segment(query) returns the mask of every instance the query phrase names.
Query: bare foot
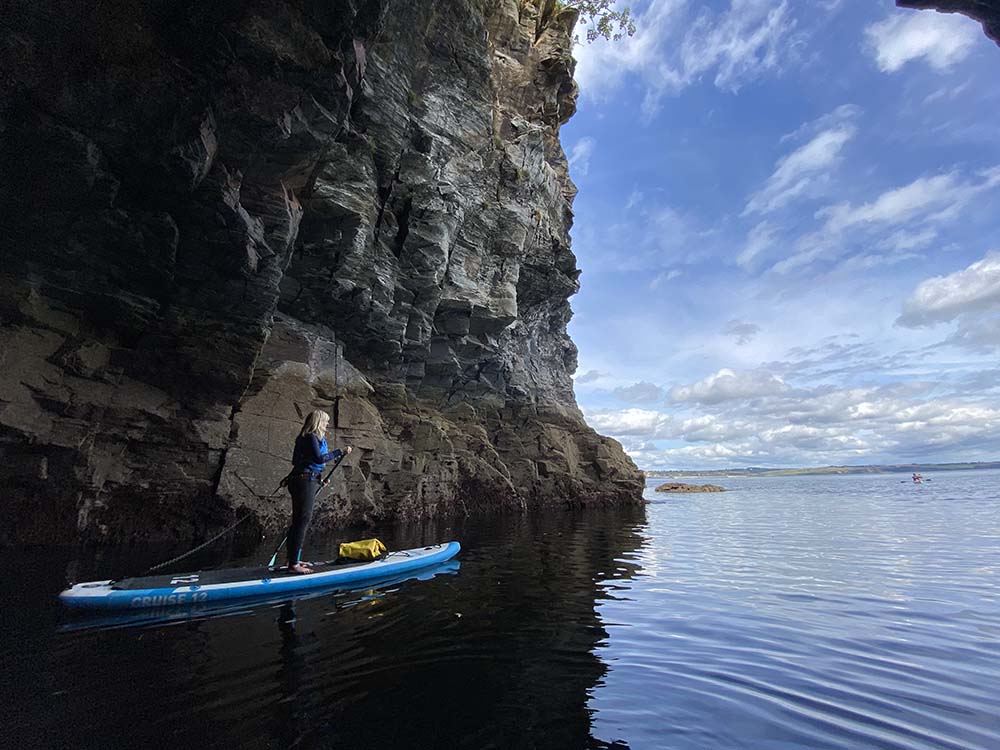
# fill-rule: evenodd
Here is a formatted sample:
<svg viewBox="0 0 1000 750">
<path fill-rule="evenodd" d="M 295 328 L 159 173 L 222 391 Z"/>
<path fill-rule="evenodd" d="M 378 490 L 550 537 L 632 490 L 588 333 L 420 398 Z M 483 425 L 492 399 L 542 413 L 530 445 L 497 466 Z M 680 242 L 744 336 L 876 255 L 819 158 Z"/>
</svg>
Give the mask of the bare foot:
<svg viewBox="0 0 1000 750">
<path fill-rule="evenodd" d="M 310 568 L 301 563 L 296 564 L 287 567 L 287 571 L 291 573 L 303 575 L 305 574 L 309 574 L 313 572 Z"/>
</svg>

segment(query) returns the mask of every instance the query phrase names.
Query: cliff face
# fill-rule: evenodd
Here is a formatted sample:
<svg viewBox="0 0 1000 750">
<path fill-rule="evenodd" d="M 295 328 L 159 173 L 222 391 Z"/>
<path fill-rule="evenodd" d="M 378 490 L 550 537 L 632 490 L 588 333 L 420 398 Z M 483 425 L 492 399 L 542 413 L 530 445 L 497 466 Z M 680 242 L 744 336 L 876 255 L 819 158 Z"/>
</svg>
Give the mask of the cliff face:
<svg viewBox="0 0 1000 750">
<path fill-rule="evenodd" d="M 568 236 L 574 192 L 557 132 L 576 106 L 569 40 L 575 16 L 541 0 L 281 0 L 222 1 L 109 0 L 94 8 L 70 1 L 16 2 L 0 45 L 0 194 L 4 221 L 0 286 L 0 467 L 7 541 L 186 536 L 226 522 L 245 509 L 255 510 L 262 526 L 276 527 L 288 518 L 286 495 L 264 499 L 287 470 L 291 444 L 305 412 L 318 407 L 332 412 L 337 443 L 357 446 L 315 515 L 319 526 L 563 503 L 639 503 L 643 479 L 618 444 L 589 430 L 575 404 L 571 380 L 577 354 L 565 331 L 578 275 Z"/>
<path fill-rule="evenodd" d="M 1000 44 L 1000 1 L 996 0 L 896 0 L 896 4 L 901 7 L 919 9 L 934 9 L 941 12 L 956 13 L 961 13 L 982 23 L 984 31 L 989 38 Z"/>
</svg>

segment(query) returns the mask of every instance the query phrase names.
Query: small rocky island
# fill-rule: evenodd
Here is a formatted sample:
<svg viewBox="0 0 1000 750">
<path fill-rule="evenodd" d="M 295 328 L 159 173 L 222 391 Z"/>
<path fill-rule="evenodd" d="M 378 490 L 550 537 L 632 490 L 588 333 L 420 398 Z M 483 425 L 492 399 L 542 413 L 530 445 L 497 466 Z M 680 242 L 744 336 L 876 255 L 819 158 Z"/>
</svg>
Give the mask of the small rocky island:
<svg viewBox="0 0 1000 750">
<path fill-rule="evenodd" d="M 719 492 L 723 492 L 726 488 L 716 485 L 709 484 L 699 485 L 674 482 L 665 482 L 654 489 L 658 492 L 673 493 Z"/>
</svg>

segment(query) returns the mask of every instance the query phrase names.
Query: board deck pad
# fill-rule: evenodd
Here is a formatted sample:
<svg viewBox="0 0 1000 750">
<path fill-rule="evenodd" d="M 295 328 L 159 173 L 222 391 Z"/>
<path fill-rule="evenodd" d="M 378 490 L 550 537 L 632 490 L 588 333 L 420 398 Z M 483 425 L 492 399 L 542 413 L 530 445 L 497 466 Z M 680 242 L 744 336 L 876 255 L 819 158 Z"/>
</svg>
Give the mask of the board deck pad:
<svg viewBox="0 0 1000 750">
<path fill-rule="evenodd" d="M 414 549 L 393 551 L 373 561 L 352 561 L 332 560 L 314 564 L 310 574 L 289 573 L 283 566 L 235 568 L 133 577 L 115 581 L 95 581 L 76 584 L 59 594 L 64 605 L 75 608 L 115 610 L 199 604 L 232 600 L 295 594 L 325 588 L 334 588 L 398 575 L 448 561 L 457 555 L 462 547 L 458 542 L 453 541 Z"/>
<path fill-rule="evenodd" d="M 348 561 L 340 562 L 335 560 L 312 564 L 312 574 L 297 574 L 288 572 L 284 566 L 222 569 L 126 578 L 113 583 L 111 588 L 115 590 L 132 590 L 168 588 L 183 585 L 205 585 L 260 580 L 271 580 L 288 577 L 297 578 L 333 570 L 340 570 L 370 564 L 371 561 Z"/>
</svg>

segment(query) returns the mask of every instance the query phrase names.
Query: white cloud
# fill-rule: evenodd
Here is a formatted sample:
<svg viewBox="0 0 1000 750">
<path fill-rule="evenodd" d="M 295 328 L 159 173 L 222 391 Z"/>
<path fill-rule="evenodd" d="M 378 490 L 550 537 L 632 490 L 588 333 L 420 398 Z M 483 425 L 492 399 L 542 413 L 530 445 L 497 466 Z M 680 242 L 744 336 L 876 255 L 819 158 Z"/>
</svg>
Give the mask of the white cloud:
<svg viewBox="0 0 1000 750">
<path fill-rule="evenodd" d="M 864 32 L 869 52 L 874 55 L 879 69 L 885 72 L 896 72 L 909 62 L 923 58 L 935 69 L 944 70 L 963 60 L 982 31 L 975 22 L 959 14 L 946 14 L 917 11 L 896 11 L 882 21 L 869 25 Z"/>
<path fill-rule="evenodd" d="M 591 43 L 579 43 L 574 48 L 573 53 L 577 61 L 575 76 L 583 95 L 598 98 L 617 87 L 627 74 L 637 74 L 645 78 L 652 78 L 664 52 L 663 47 L 681 23 L 687 0 L 652 0 L 648 7 L 636 17 L 636 35 L 616 42 L 601 40 Z"/>
<path fill-rule="evenodd" d="M 640 404 L 649 404 L 663 400 L 665 393 L 662 388 L 652 383 L 641 381 L 628 386 L 615 388 L 613 392 L 616 397 L 624 401 Z"/>
<path fill-rule="evenodd" d="M 652 439 L 660 437 L 668 433 L 672 421 L 669 416 L 660 412 L 635 408 L 623 410 L 610 410 L 584 411 L 587 422 L 599 432 L 615 437 L 622 436 L 641 436 L 645 439 Z"/>
<path fill-rule="evenodd" d="M 941 383 L 913 383 L 861 388 L 816 387 L 810 390 L 787 390 L 776 394 L 700 406 L 701 410 L 680 419 L 664 412 L 634 409 L 587 414 L 588 421 L 596 428 L 620 439 L 642 468 L 659 468 L 756 465 L 813 465 L 934 459 L 944 450 L 961 460 L 990 460 L 995 458 L 995 445 L 1000 436 L 1000 408 L 981 392 L 971 398 L 963 394 L 963 384 L 958 383 L 953 394 L 941 396 Z M 683 442 L 687 445 L 659 449 L 654 441 Z"/>
<path fill-rule="evenodd" d="M 938 230 L 930 226 L 914 230 L 902 229 L 885 238 L 878 243 L 879 247 L 892 251 L 899 252 L 918 249 L 930 245 L 938 236 Z"/>
<path fill-rule="evenodd" d="M 575 167 L 574 173 L 578 176 L 585 176 L 589 170 L 591 157 L 596 147 L 596 140 L 591 137 L 581 137 L 573 146 L 569 155 L 568 162 L 571 167 Z"/>
<path fill-rule="evenodd" d="M 971 79 L 958 86 L 945 86 L 924 97 L 923 104 L 927 105 L 937 101 L 946 100 L 952 100 L 956 98 L 970 87 L 972 81 Z"/>
<path fill-rule="evenodd" d="M 711 375 L 690 385 L 676 386 L 670 389 L 669 395 L 674 402 L 697 402 L 705 404 L 715 404 L 725 401 L 752 398 L 780 393 L 789 388 L 780 378 L 762 371 L 739 372 L 724 368 Z"/>
<path fill-rule="evenodd" d="M 867 272 L 880 267 L 886 267 L 913 260 L 921 256 L 914 253 L 902 252 L 890 252 L 882 254 L 872 254 L 866 253 L 850 256 L 837 266 L 837 271 L 850 273 Z"/>
<path fill-rule="evenodd" d="M 641 271 L 647 274 L 649 289 L 655 289 L 685 273 L 683 267 L 703 260 L 707 254 L 717 251 L 721 232 L 718 226 L 702 227 L 698 216 L 681 212 L 669 205 L 655 203 L 649 200 L 634 210 L 634 215 L 625 216 L 618 222 L 596 224 L 586 230 L 578 225 L 574 230 L 574 246 L 578 256 L 583 257 L 588 253 L 599 254 L 602 263 L 587 271 L 596 273 L 611 272 Z"/>
<path fill-rule="evenodd" d="M 846 434 L 837 427 L 819 427 L 804 425 L 782 425 L 763 430 L 758 437 L 763 445 L 786 446 L 795 446 L 798 451 L 818 453 L 835 453 L 843 455 L 864 455 L 872 451 L 872 442 L 853 434 Z"/>
<path fill-rule="evenodd" d="M 955 320 L 960 316 L 1000 309 L 1000 252 L 993 252 L 962 270 L 946 276 L 933 277 L 922 282 L 904 304 L 902 313 L 896 321 L 898 325 L 911 328 L 922 327 Z"/>
<path fill-rule="evenodd" d="M 625 207 L 625 211 L 627 212 L 639 205 L 643 201 L 644 193 L 637 188 L 633 189 L 628 198 Z"/>
<path fill-rule="evenodd" d="M 996 229 L 990 204 L 1000 198 L 1000 169 L 975 172 L 992 163 L 986 130 L 971 138 L 956 135 L 989 105 L 987 73 L 977 65 L 944 77 L 932 72 L 958 58 L 933 47 L 896 56 L 900 75 L 890 78 L 877 72 L 875 50 L 858 69 L 840 64 L 853 45 L 856 58 L 864 24 L 838 23 L 830 43 L 799 51 L 794 46 L 822 24 L 822 9 L 788 1 L 705 4 L 647 0 L 635 7 L 654 21 L 625 43 L 580 47 L 584 109 L 604 95 L 637 107 L 644 96 L 647 116 L 663 104 L 680 140 L 643 146 L 655 159 L 620 170 L 598 193 L 582 192 L 573 243 L 590 280 L 574 303 L 585 315 L 571 323 L 587 364 L 576 381 L 592 426 L 619 439 L 643 467 L 688 465 L 803 465 L 996 458 L 1000 437 L 1000 394 L 995 367 L 1000 355 L 1000 307 L 920 310 L 940 322 L 939 330 L 893 328 L 892 321 L 908 312 L 904 305 L 925 279 L 966 269 L 995 243 L 968 258 L 969 246 Z M 724 118 L 735 100 L 723 91 L 758 88 L 776 99 L 790 93 L 772 84 L 783 71 L 796 77 L 791 88 L 826 84 L 833 102 L 818 119 L 738 123 L 737 129 L 754 142 L 740 147 Z M 865 112 L 850 104 L 830 110 L 858 90 L 861 75 L 898 83 L 885 98 L 861 91 Z M 748 180 L 725 180 L 734 153 L 760 148 L 762 136 L 769 138 Z M 589 161 L 601 171 L 609 143 L 594 128 L 579 129 L 600 140 Z M 757 14 L 757 25 L 735 22 L 736 10 Z M 784 279 L 760 270 L 803 270 Z M 973 388 L 962 378 L 986 371 Z M 889 164 L 877 159 L 888 148 L 895 155 Z M 788 68 L 805 57 L 801 76 Z M 664 400 L 657 384 L 675 387 Z M 805 347 L 797 356 L 786 354 L 793 344 Z M 881 20 L 888 12 L 878 8 L 868 17 Z"/>
<path fill-rule="evenodd" d="M 946 339 L 944 343 L 974 352 L 986 354 L 996 351 L 1000 351 L 1000 315 L 988 315 L 979 317 L 966 317 L 961 320 L 955 332 Z M 995 379 L 993 384 L 1000 384 L 1000 379 Z M 998 377 L 994 372 L 994 378 Z"/>
<path fill-rule="evenodd" d="M 714 80 L 715 85 L 724 90 L 736 91 L 745 82 L 765 71 L 779 69 L 783 43 L 796 25 L 790 15 L 787 2 L 774 3 L 770 0 L 732 0 L 729 10 L 719 16 L 704 11 L 686 36 L 682 48 L 683 68 L 687 77 L 695 77 L 713 69 L 717 71 Z"/>
<path fill-rule="evenodd" d="M 734 92 L 746 83 L 768 72 L 779 72 L 788 58 L 794 55 L 796 47 L 791 38 L 796 25 L 786 0 L 776 4 L 768 0 L 732 0 L 728 9 L 718 14 L 705 10 L 693 21 L 688 16 L 689 3 L 684 0 L 654 0 L 636 18 L 637 33 L 632 37 L 619 41 L 577 45 L 573 51 L 578 63 L 575 75 L 584 96 L 599 98 L 616 87 L 628 75 L 638 76 L 645 85 L 642 114 L 648 118 L 658 112 L 662 97 L 678 93 L 710 73 L 717 88 Z"/>
<path fill-rule="evenodd" d="M 754 462 L 752 458 L 748 461 L 748 457 L 754 457 L 754 449 L 748 444 L 725 445 L 716 443 L 712 444 L 691 445 L 654 452 L 651 451 L 634 457 L 642 469 L 668 469 L 680 466 L 684 468 L 722 466 L 739 466 Z"/>
<path fill-rule="evenodd" d="M 856 134 L 856 128 L 847 122 L 818 133 L 807 143 L 779 160 L 773 172 L 763 187 L 748 200 L 743 212 L 743 216 L 754 213 L 769 213 L 786 205 L 796 198 L 811 191 L 824 177 L 829 169 L 837 163 L 839 154 L 848 141 Z"/>
<path fill-rule="evenodd" d="M 808 137 L 808 141 L 780 158 L 765 183 L 747 200 L 741 215 L 768 215 L 802 198 L 815 198 L 831 190 L 833 172 L 840 160 L 844 148 L 858 132 L 854 122 L 862 110 L 848 103 L 813 121 L 805 123 L 793 132 L 782 137 L 781 142 Z M 744 246 L 736 258 L 736 264 L 747 271 L 752 271 L 756 257 L 776 244 L 777 227 L 769 221 L 762 221 L 751 230 Z M 826 250 L 830 241 L 814 233 L 790 259 L 781 260 L 771 269 L 781 272 L 806 264 Z"/>
<path fill-rule="evenodd" d="M 786 273 L 805 266 L 824 256 L 834 256 L 842 252 L 849 239 L 846 235 L 851 232 L 861 233 L 861 238 L 878 244 L 887 240 L 871 240 L 868 233 L 895 227 L 905 228 L 906 232 L 893 235 L 899 244 L 894 250 L 903 251 L 908 241 L 915 247 L 927 238 L 934 225 L 955 220 L 966 206 L 981 194 L 1000 186 L 1000 165 L 979 171 L 975 176 L 963 176 L 956 172 L 921 177 L 904 186 L 886 191 L 872 201 L 857 206 L 845 203 L 825 207 L 816 213 L 816 217 L 825 220 L 821 228 L 800 238 L 796 244 L 797 252 L 773 265 L 771 272 Z"/>
<path fill-rule="evenodd" d="M 678 436 L 687 442 L 706 442 L 725 441 L 731 443 L 735 441 L 751 437 L 757 433 L 757 428 L 755 424 L 746 420 L 734 419 L 727 417 L 723 418 L 710 414 L 705 414 L 682 421 L 677 430 Z"/>
<path fill-rule="evenodd" d="M 800 140 L 806 136 L 810 136 L 826 130 L 840 126 L 844 123 L 857 119 L 862 112 L 861 108 L 853 104 L 844 104 L 839 106 L 834 110 L 814 120 L 805 122 L 793 131 L 785 134 L 779 139 L 779 143 Z"/>
<path fill-rule="evenodd" d="M 662 284 L 670 281 L 682 275 L 682 271 L 678 269 L 672 269 L 668 271 L 660 273 L 650 281 L 648 285 L 649 289 L 654 290 L 661 286 Z"/>
<path fill-rule="evenodd" d="M 736 263 L 746 271 L 750 271 L 757 256 L 773 244 L 776 232 L 774 227 L 766 222 L 761 222 L 750 231 L 746 243 L 736 259 Z"/>
<path fill-rule="evenodd" d="M 926 219 L 935 220 L 951 219 L 975 196 L 1000 184 L 1000 168 L 994 168 L 980 174 L 981 180 L 962 180 L 956 172 L 919 178 L 905 186 L 885 192 L 872 202 L 855 207 L 845 203 L 826 208 L 818 215 L 826 217 L 826 230 L 838 233 L 859 224 L 899 224 L 919 215 Z"/>
</svg>

